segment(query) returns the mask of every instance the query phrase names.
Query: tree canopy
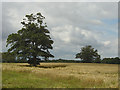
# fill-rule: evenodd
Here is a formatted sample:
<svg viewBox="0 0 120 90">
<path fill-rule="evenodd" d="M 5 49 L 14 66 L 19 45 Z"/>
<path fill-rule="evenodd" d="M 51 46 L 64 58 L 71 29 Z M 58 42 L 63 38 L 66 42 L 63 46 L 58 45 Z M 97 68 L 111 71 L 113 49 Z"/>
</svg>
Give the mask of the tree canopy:
<svg viewBox="0 0 120 90">
<path fill-rule="evenodd" d="M 100 61 L 100 55 L 99 55 L 97 50 L 94 50 L 94 47 L 93 49 L 91 45 L 87 45 L 87 46 L 81 48 L 81 49 L 80 53 L 78 53 L 76 54 L 76 58 L 80 58 L 83 62 L 88 63 L 96 62 L 99 63 Z"/>
<path fill-rule="evenodd" d="M 25 17 L 21 23 L 23 25 L 22 29 L 18 30 L 18 32 L 17 33 L 13 33 L 8 36 L 7 41 L 7 46 L 10 45 L 10 48 L 8 50 L 9 53 L 13 53 L 17 55 L 17 57 L 19 57 L 23 59 L 27 59 L 29 64 L 36 66 L 38 63 L 39 65 L 38 60 L 40 60 L 41 57 L 45 57 L 45 59 L 50 57 L 54 57 L 51 53 L 50 55 L 49 49 L 53 49 L 52 44 L 53 44 L 53 40 L 51 39 L 49 30 L 47 28 L 46 22 L 45 24 L 44 21 L 45 17 L 40 13 L 36 13 L 38 14 L 33 15 L 35 14 L 26 15 Z"/>
</svg>

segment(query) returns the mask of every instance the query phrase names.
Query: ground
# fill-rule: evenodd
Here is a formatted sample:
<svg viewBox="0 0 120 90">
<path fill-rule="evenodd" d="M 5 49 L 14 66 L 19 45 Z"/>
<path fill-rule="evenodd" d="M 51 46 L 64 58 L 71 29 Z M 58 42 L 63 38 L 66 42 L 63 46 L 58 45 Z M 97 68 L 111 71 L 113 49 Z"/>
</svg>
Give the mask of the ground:
<svg viewBox="0 0 120 90">
<path fill-rule="evenodd" d="M 25 63 L 3 63 L 2 66 L 2 87 L 5 88 L 118 88 L 118 65 L 112 64 L 104 64 L 86 63 L 42 63 L 37 67 L 30 67 L 29 64 Z"/>
</svg>

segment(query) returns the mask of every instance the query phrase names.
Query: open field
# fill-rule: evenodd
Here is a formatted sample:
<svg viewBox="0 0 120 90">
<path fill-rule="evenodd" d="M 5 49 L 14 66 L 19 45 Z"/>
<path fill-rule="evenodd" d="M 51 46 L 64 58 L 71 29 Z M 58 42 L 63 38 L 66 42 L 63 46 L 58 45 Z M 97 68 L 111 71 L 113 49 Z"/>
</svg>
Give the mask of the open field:
<svg viewBox="0 0 120 90">
<path fill-rule="evenodd" d="M 108 64 L 82 63 L 42 63 L 37 67 L 28 67 L 30 66 L 26 63 L 3 63 L 2 66 L 2 84 L 3 88 L 118 88 L 118 65 Z"/>
</svg>

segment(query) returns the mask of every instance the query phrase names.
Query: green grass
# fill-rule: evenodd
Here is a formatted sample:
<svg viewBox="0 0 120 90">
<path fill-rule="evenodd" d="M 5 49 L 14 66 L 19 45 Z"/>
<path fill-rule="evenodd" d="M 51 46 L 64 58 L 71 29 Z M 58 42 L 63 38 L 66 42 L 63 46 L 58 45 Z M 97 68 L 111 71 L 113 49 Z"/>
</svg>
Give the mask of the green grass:
<svg viewBox="0 0 120 90">
<path fill-rule="evenodd" d="M 49 82 L 51 80 L 45 77 L 39 77 L 33 74 L 20 72 L 16 72 L 12 71 L 13 72 L 10 71 L 6 71 L 8 72 L 3 72 L 3 88 L 32 88 L 39 87 L 37 88 L 46 87 L 46 85 L 49 85 Z"/>
<path fill-rule="evenodd" d="M 100 64 L 90 64 L 72 63 L 43 63 L 38 67 L 26 67 L 27 64 L 13 63 L 5 63 L 3 64 L 2 81 L 2 87 L 5 88 L 118 88 L 118 67 L 117 67 L 118 65 Z"/>
<path fill-rule="evenodd" d="M 43 87 L 50 88 L 59 88 L 61 87 L 66 88 L 70 87 L 68 88 L 72 88 L 83 87 L 81 86 L 80 85 L 80 80 L 75 79 L 74 77 L 70 77 L 66 78 L 66 81 L 64 78 L 58 79 L 60 78 L 54 78 L 54 79 L 49 77 L 38 75 L 36 75 L 32 73 L 19 72 L 11 71 L 3 71 L 3 79 L 2 77 L 3 81 L 3 88 L 37 88 L 35 87 L 40 88 L 45 88 Z"/>
</svg>

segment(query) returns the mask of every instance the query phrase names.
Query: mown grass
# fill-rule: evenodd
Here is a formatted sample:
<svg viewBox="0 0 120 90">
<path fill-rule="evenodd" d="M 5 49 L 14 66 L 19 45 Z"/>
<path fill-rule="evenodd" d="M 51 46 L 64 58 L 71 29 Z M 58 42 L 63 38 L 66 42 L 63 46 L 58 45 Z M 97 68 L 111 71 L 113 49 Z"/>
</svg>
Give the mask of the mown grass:
<svg viewBox="0 0 120 90">
<path fill-rule="evenodd" d="M 30 66 L 26 63 L 3 63 L 2 68 L 3 72 L 2 73 L 2 87 L 5 88 L 118 88 L 118 65 L 108 64 L 99 64 L 81 63 L 41 63 L 41 65 L 37 67 L 28 67 Z"/>
</svg>

